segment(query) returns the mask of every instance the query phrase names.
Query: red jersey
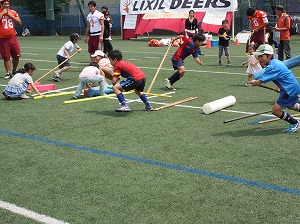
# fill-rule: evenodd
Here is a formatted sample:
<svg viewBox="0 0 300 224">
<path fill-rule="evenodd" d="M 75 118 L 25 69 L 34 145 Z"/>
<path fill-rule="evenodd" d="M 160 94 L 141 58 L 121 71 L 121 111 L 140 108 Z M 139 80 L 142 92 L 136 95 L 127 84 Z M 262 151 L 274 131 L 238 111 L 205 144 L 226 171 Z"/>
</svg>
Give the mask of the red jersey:
<svg viewBox="0 0 300 224">
<path fill-rule="evenodd" d="M 114 69 L 113 75 L 116 76 L 121 76 L 131 80 L 138 81 L 143 79 L 146 78 L 145 74 L 136 66 L 133 64 L 132 63 L 121 60 L 115 64 Z"/>
<path fill-rule="evenodd" d="M 14 23 L 10 16 L 4 15 L 2 16 L 4 17 L 0 18 L 0 38 L 10 38 L 15 36 L 16 35 L 14 25 Z M 19 17 L 18 13 L 16 11 L 9 9 L 10 12 L 17 18 Z M 0 8 L 0 12 L 4 11 L 3 10 L 3 8 Z"/>
<path fill-rule="evenodd" d="M 171 60 L 175 60 L 178 61 L 183 60 L 188 56 L 192 54 L 193 54 L 193 57 L 196 58 L 198 57 L 198 48 L 194 46 L 194 44 L 193 40 L 186 35 L 182 35 L 184 36 L 182 38 L 183 42 L 174 54 Z"/>
<path fill-rule="evenodd" d="M 267 14 L 266 12 L 260 10 L 256 10 L 254 16 L 248 16 L 248 18 L 251 23 L 252 29 L 255 29 L 260 26 L 264 24 L 264 23 L 268 23 Z M 262 30 L 266 30 L 266 26 L 264 26 L 264 27 L 260 29 Z"/>
</svg>

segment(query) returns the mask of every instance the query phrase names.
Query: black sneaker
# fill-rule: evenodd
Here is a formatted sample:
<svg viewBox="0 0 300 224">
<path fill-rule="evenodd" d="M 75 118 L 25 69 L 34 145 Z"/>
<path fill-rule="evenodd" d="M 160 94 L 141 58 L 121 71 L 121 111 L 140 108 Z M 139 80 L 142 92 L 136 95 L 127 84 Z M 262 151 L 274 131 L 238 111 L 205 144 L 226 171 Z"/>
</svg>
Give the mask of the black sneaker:
<svg viewBox="0 0 300 224">
<path fill-rule="evenodd" d="M 4 77 L 4 79 L 8 79 L 12 78 L 12 75 L 9 73 L 7 73 Z"/>
<path fill-rule="evenodd" d="M 147 111 L 154 111 L 154 108 L 152 106 L 148 107 L 147 106 L 142 110 Z"/>
<path fill-rule="evenodd" d="M 53 81 L 60 82 L 61 80 L 59 75 L 55 75 L 52 79 Z"/>
<path fill-rule="evenodd" d="M 16 70 L 12 70 L 12 75 L 14 75 L 18 72 Z"/>
</svg>

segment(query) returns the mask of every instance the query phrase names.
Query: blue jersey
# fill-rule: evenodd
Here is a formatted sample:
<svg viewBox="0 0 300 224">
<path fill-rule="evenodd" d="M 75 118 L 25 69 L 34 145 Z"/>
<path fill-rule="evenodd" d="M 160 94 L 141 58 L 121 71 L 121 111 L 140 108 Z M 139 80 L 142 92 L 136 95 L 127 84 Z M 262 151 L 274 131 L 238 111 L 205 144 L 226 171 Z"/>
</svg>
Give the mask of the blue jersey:
<svg viewBox="0 0 300 224">
<path fill-rule="evenodd" d="M 294 97 L 299 95 L 300 93 L 300 88 L 299 84 L 297 80 L 294 76 L 290 69 L 288 69 L 286 65 L 283 62 L 276 59 L 272 59 L 267 66 L 263 74 L 257 79 L 264 83 L 267 82 L 272 81 L 279 87 L 280 91 L 280 97 L 286 98 L 290 96 Z"/>
</svg>

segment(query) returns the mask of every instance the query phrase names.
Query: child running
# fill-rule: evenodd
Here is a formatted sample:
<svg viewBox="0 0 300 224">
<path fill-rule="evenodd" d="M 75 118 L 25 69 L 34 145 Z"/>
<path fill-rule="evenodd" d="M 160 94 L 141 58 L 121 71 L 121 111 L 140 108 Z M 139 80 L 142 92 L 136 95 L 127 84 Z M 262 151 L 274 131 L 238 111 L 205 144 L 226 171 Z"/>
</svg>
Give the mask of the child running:
<svg viewBox="0 0 300 224">
<path fill-rule="evenodd" d="M 81 49 L 77 44 L 79 39 L 81 39 L 77 33 L 72 33 L 70 36 L 70 40 L 64 44 L 64 45 L 58 52 L 56 56 L 57 58 L 58 64 L 62 64 L 59 66 L 59 70 L 55 71 L 54 70 L 55 76 L 53 76 L 53 81 L 60 82 L 61 80 L 61 76 L 62 72 L 63 72 L 70 69 L 71 68 L 70 59 L 70 53 L 73 52 L 73 51 L 76 47 L 79 53 L 81 50 Z"/>
<path fill-rule="evenodd" d="M 24 66 L 24 67 L 19 70 L 12 78 L 8 83 L 3 93 L 6 99 L 14 99 L 18 98 L 22 99 L 26 99 L 31 98 L 25 94 L 29 84 L 31 85 L 32 89 L 44 98 L 46 96 L 41 94 L 34 84 L 32 77 L 33 74 L 36 68 L 33 64 L 28 62 Z"/>
<path fill-rule="evenodd" d="M 254 50 L 255 52 L 255 47 L 253 45 L 249 45 L 247 49 L 248 53 L 248 60 L 242 63 L 241 65 L 243 66 L 247 64 L 248 66 L 246 72 L 248 75 L 248 82 L 244 85 L 247 87 L 252 86 L 252 84 L 250 83 L 252 79 L 253 73 L 257 71 L 262 69 L 262 68 L 259 62 L 255 56 L 253 54 Z"/>
<path fill-rule="evenodd" d="M 130 109 L 125 100 L 124 96 L 121 92 L 125 91 L 127 92 L 134 89 L 136 93 L 144 103 L 146 106 L 144 110 L 151 111 L 153 110 L 153 108 L 148 100 L 146 96 L 143 92 L 145 86 L 146 78 L 145 74 L 136 66 L 134 64 L 124 61 L 122 54 L 119 50 L 113 50 L 108 53 L 108 57 L 114 69 L 112 82 L 113 86 L 113 90 L 117 96 L 118 99 L 122 106 L 114 111 L 119 112 L 129 112 Z M 126 84 L 122 86 L 119 84 L 117 82 L 120 76 L 127 78 Z"/>
<path fill-rule="evenodd" d="M 171 44 L 175 41 L 182 38 L 183 42 L 175 53 L 171 59 L 174 70 L 177 70 L 173 75 L 166 79 L 166 88 L 170 90 L 175 90 L 174 86 L 172 85 L 185 75 L 184 59 L 187 57 L 192 54 L 195 59 L 196 62 L 200 65 L 202 65 L 202 61 L 198 58 L 198 48 L 202 45 L 206 38 L 204 34 L 199 34 L 198 32 L 192 39 L 190 38 L 186 35 L 180 35 L 172 39 Z"/>
<path fill-rule="evenodd" d="M 283 108 L 288 108 L 296 111 L 300 111 L 300 107 L 298 95 L 300 94 L 300 87 L 298 82 L 291 71 L 286 66 L 284 63 L 276 59 L 273 59 L 274 52 L 272 46 L 265 44 L 259 46 L 253 54 L 258 56 L 258 60 L 262 67 L 266 66 L 264 73 L 255 80 L 250 81 L 251 84 L 256 85 L 260 85 L 266 82 L 272 81 L 279 87 L 280 91 L 279 97 L 274 105 L 272 109 L 272 113 L 279 118 L 286 121 L 290 124 L 288 128 L 282 132 L 291 133 L 295 132 L 300 128 L 300 124 L 297 120 L 290 116 L 290 114 L 284 111 L 283 112 Z"/>
</svg>

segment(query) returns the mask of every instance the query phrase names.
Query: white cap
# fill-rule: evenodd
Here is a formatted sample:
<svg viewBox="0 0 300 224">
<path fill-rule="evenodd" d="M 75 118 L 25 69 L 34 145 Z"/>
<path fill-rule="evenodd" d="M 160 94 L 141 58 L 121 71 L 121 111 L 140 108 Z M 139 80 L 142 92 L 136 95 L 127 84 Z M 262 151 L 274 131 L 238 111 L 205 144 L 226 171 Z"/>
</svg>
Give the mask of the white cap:
<svg viewBox="0 0 300 224">
<path fill-rule="evenodd" d="M 257 55 L 260 56 L 258 55 L 269 54 L 267 55 L 271 54 L 274 54 L 274 51 L 271 45 L 267 44 L 262 44 L 264 45 L 261 45 L 257 48 L 255 52 L 253 52 L 253 55 Z"/>
<path fill-rule="evenodd" d="M 98 57 L 96 56 L 104 57 L 105 56 L 104 52 L 103 52 L 100 50 L 96 50 L 93 55 L 90 56 L 93 57 Z"/>
</svg>

